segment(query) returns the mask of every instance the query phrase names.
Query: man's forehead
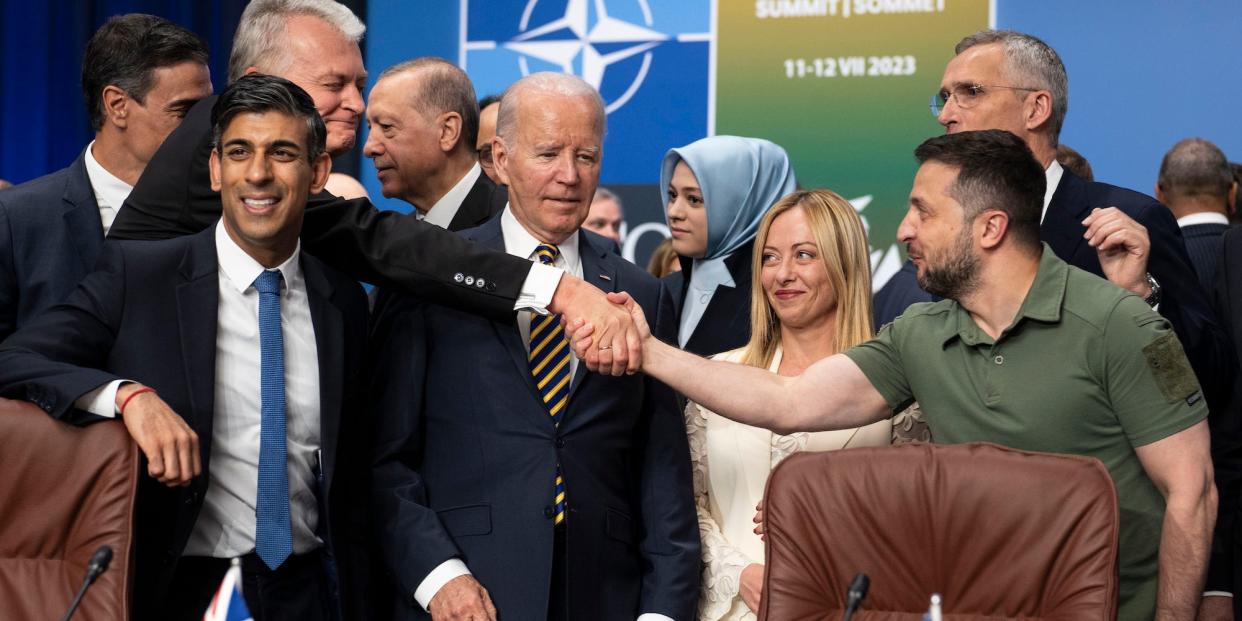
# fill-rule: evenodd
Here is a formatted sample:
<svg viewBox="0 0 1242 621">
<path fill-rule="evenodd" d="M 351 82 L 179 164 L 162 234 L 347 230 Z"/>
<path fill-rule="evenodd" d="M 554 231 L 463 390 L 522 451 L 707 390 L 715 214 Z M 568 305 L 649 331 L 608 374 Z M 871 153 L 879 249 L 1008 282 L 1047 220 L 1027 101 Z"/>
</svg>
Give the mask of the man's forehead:
<svg viewBox="0 0 1242 621">
<path fill-rule="evenodd" d="M 1004 59 L 1004 50 L 1000 43 L 992 43 L 971 47 L 951 59 L 946 68 L 943 78 L 943 82 L 951 82 L 953 86 L 974 82 L 977 78 L 995 75 L 1002 71 Z"/>
<path fill-rule="evenodd" d="M 221 142 L 226 143 L 240 141 L 256 143 L 292 142 L 303 148 L 307 137 L 307 126 L 303 119 L 280 111 L 269 110 L 260 112 L 243 111 L 230 118 L 223 130 Z"/>
</svg>

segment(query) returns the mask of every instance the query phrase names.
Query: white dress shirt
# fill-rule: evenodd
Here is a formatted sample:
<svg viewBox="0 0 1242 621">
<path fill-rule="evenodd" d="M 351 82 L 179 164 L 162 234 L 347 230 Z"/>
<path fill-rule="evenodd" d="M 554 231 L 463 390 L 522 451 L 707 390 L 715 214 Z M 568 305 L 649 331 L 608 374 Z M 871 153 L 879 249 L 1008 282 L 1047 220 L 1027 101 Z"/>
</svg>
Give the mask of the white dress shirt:
<svg viewBox="0 0 1242 621">
<path fill-rule="evenodd" d="M 535 261 L 537 267 L 541 266 L 535 252 L 537 247 L 543 243 L 535 238 L 514 216 L 507 204 L 501 215 L 501 226 L 506 252 L 511 255 Z M 420 583 L 414 593 L 415 600 L 426 610 L 435 594 L 449 581 L 459 576 L 470 574 L 468 567 L 457 557 L 444 562 L 431 571 Z M 582 278 L 583 271 L 577 233 L 557 245 L 559 254 L 554 264 L 558 271 Z M 517 320 L 522 339 L 529 351 L 530 324 L 533 313 L 519 309 Z M 668 616 L 652 613 L 645 613 L 638 616 L 638 621 L 673 621 Z M 578 360 L 576 356 L 570 355 L 570 378 L 576 373 Z"/>
<path fill-rule="evenodd" d="M 421 215 L 425 222 L 447 229 L 458 212 L 462 204 L 481 174 L 481 168 L 476 162 L 463 177 L 427 211 Z"/>
<path fill-rule="evenodd" d="M 1060 163 L 1054 159 L 1046 169 L 1046 188 L 1040 220 L 1041 224 L 1046 215 L 1047 210 L 1064 173 L 1064 169 Z"/>
<path fill-rule="evenodd" d="M 94 157 L 92 152 L 94 140 L 86 148 L 84 160 L 87 173 L 96 201 L 99 210 L 104 236 L 108 233 L 117 213 L 132 190 L 132 186 L 126 183 L 102 167 Z"/>
<path fill-rule="evenodd" d="M 725 263 L 732 254 L 706 260 L 694 259 L 689 284 L 683 306 L 683 311 L 679 326 L 678 341 L 683 349 L 700 321 L 718 286 L 736 287 L 735 282 Z"/>
<path fill-rule="evenodd" d="M 1229 220 L 1227 216 L 1218 212 L 1196 212 L 1177 219 L 1177 224 L 1179 228 L 1184 228 L 1188 226 L 1192 226 L 1206 224 L 1216 224 L 1229 225 Z"/>
</svg>

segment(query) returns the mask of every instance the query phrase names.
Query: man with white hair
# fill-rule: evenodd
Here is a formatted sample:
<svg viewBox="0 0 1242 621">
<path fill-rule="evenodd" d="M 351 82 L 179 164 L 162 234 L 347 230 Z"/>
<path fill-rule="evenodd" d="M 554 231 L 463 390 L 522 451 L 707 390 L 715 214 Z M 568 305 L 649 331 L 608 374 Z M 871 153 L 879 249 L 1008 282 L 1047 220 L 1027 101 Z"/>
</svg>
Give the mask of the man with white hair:
<svg viewBox="0 0 1242 621">
<path fill-rule="evenodd" d="M 395 286 L 419 293 L 425 299 L 500 320 L 520 309 L 596 318 L 612 332 L 611 347 L 603 352 L 611 371 L 617 374 L 635 370 L 640 353 L 631 318 L 612 308 L 596 288 L 562 271 L 477 247 L 442 229 L 397 212 L 379 212 L 365 199 L 344 200 L 323 191 L 309 198 L 303 225 L 303 245 L 309 253 L 361 281 Z M 310 93 L 328 129 L 327 150 L 335 155 L 352 147 L 364 109 L 362 94 L 366 80 L 359 44 L 366 27 L 348 8 L 332 0 L 253 0 L 242 13 L 229 63 L 231 81 L 249 73 L 267 73 L 288 79 Z M 183 124 L 166 139 L 120 210 L 109 234 L 109 238 L 149 240 L 192 234 L 214 225 L 222 213 L 219 195 L 210 188 L 208 169 L 211 136 L 209 113 L 216 98 L 207 98 L 190 110 Z"/>
<path fill-rule="evenodd" d="M 591 375 L 571 355 L 558 318 L 523 312 L 504 321 L 486 321 L 397 293 L 376 309 L 373 336 L 377 373 L 370 391 L 376 401 L 374 504 L 385 565 L 401 593 L 402 606 L 420 618 L 424 609 L 435 619 L 584 619 L 622 621 L 694 618 L 700 563 L 687 440 L 673 393 L 657 380 L 641 375 L 613 377 Z M 577 77 L 541 72 L 519 80 L 503 95 L 493 147 L 497 174 L 509 188 L 509 202 L 499 217 L 461 234 L 485 246 L 527 260 L 553 265 L 590 281 L 599 291 L 628 291 L 653 319 L 658 333 L 676 325 L 658 281 L 612 252 L 612 242 L 581 229 L 598 182 L 605 117 L 599 93 Z"/>
<path fill-rule="evenodd" d="M 612 240 L 619 246 L 622 241 L 622 228 L 624 224 L 624 214 L 622 201 L 615 193 L 605 187 L 601 187 L 596 190 L 586 221 L 582 224 L 584 228 Z"/>
</svg>

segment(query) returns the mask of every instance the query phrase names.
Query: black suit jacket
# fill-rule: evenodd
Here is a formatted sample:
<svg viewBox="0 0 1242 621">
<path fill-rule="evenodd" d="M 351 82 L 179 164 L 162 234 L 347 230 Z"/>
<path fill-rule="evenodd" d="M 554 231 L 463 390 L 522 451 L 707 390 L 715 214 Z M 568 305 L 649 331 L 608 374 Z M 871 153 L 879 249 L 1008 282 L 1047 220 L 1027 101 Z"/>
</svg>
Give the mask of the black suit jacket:
<svg viewBox="0 0 1242 621">
<path fill-rule="evenodd" d="M 151 386 L 198 434 L 204 474 L 185 487 L 171 489 L 144 474 L 139 484 L 135 522 L 134 619 L 161 619 L 158 607 L 199 513 L 208 483 L 213 427 L 218 294 L 218 267 L 213 228 L 193 236 L 153 243 L 107 243 L 97 271 L 87 276 L 62 304 L 41 315 L 0 344 L 0 396 L 31 401 L 56 418 L 75 424 L 88 424 L 101 418 L 73 407 L 76 399 L 114 379 L 130 379 Z M 365 537 L 369 530 L 365 507 L 369 473 L 366 466 L 370 429 L 358 393 L 365 362 L 366 302 L 359 285 L 304 254 L 302 263 L 318 351 L 324 488 L 321 499 L 321 536 L 337 558 L 344 605 L 350 618 L 366 619 Z"/>
<path fill-rule="evenodd" d="M 374 506 L 384 559 L 402 597 L 399 618 L 427 618 L 412 594 L 431 570 L 450 558 L 460 557 L 490 594 L 503 620 L 547 620 L 553 545 L 553 481 L 557 462 L 563 469 L 568 499 L 567 536 L 570 619 L 633 621 L 640 612 L 659 612 L 680 620 L 694 618 L 701 563 L 686 433 L 671 390 L 646 375 L 612 377 L 590 373 L 581 365 L 572 381 L 570 401 L 559 427 L 554 426 L 531 378 L 525 346 L 514 321 L 493 322 L 396 294 L 382 296 L 373 330 L 377 372 L 372 388 L 377 418 Z M 609 251 L 606 240 L 588 232 L 578 232 L 585 280 L 607 291 L 629 291 L 656 325 L 664 326 L 659 282 Z M 499 251 L 505 247 L 498 218 L 463 234 Z"/>
<path fill-rule="evenodd" d="M 1202 285 L 1209 290 L 1216 285 L 1217 264 L 1221 258 L 1222 238 L 1229 225 L 1224 223 L 1206 223 L 1184 226 L 1181 230 L 1189 257 Z M 1227 321 L 1228 317 L 1217 315 L 1223 321 Z"/>
<path fill-rule="evenodd" d="M 735 287 L 720 286 L 716 289 L 705 311 L 683 349 L 700 356 L 708 356 L 738 348 L 746 344 L 750 338 L 752 261 L 753 241 L 741 247 L 725 260 L 725 265 L 734 281 Z M 675 314 L 671 340 L 675 345 L 678 341 L 678 329 L 693 266 L 693 260 L 681 257 L 682 271 L 666 275 L 662 281 L 672 298 Z"/>
<path fill-rule="evenodd" d="M 530 268 L 530 262 L 477 247 L 440 228 L 420 221 L 412 215 L 376 210 L 367 199 L 344 200 L 323 191 L 309 199 L 302 230 L 303 249 L 358 280 L 405 288 L 428 300 L 499 319 L 509 316 Z M 211 150 L 210 110 L 217 98 L 213 95 L 197 103 L 156 152 L 110 228 L 109 238 L 146 240 L 161 239 L 196 233 L 214 224 L 222 214 L 219 196 L 210 189 L 208 163 Z M 465 275 L 486 281 L 484 288 L 464 285 Z"/>
<path fill-rule="evenodd" d="M 1206 292 L 1200 285 L 1186 251 L 1181 232 L 1168 209 L 1150 196 L 1108 184 L 1084 181 L 1066 169 L 1050 203 L 1041 228 L 1041 237 L 1059 257 L 1074 266 L 1103 277 L 1096 250 L 1086 243 L 1082 222 L 1093 208 L 1115 206 L 1147 229 L 1151 248 L 1147 270 L 1163 288 L 1159 313 L 1169 321 L 1183 345 L 1210 406 L 1216 409 L 1221 403 L 1221 390 L 1233 375 L 1233 360 L 1226 338 L 1217 321 Z"/>
<path fill-rule="evenodd" d="M 86 171 L 84 150 L 69 167 L 0 192 L 0 340 L 26 323 L 39 312 L 63 300 L 96 263 L 104 238 L 99 209 Z"/>
<path fill-rule="evenodd" d="M 1212 455 L 1219 500 L 1218 515 L 1206 589 L 1232 592 L 1236 617 L 1242 618 L 1242 551 L 1242 522 L 1237 514 L 1242 506 L 1242 373 L 1233 373 L 1224 400 L 1225 406 L 1209 418 L 1212 441 Z M 1216 282 L 1213 299 L 1235 355 L 1242 359 L 1242 231 L 1230 228 L 1221 238 L 1222 253 L 1218 258 Z"/>
<path fill-rule="evenodd" d="M 448 230 L 456 232 L 480 226 L 501 212 L 508 202 L 508 195 L 506 187 L 494 183 L 487 175 L 480 172 L 478 178 L 465 198 L 449 225 Z"/>
</svg>

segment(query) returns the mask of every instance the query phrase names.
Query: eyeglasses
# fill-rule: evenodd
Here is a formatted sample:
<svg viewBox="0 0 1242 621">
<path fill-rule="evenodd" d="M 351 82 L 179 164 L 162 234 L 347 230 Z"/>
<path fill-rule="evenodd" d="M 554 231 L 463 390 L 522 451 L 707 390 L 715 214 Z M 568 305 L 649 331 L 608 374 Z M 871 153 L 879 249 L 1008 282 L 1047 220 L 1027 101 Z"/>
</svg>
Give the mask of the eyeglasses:
<svg viewBox="0 0 1242 621">
<path fill-rule="evenodd" d="M 968 109 L 974 106 L 982 95 L 989 89 L 1001 89 L 1031 91 L 1042 90 L 1037 88 L 997 85 L 959 84 L 950 90 L 944 89 L 930 98 L 930 108 L 932 115 L 938 117 L 941 111 L 947 104 L 950 98 L 954 99 L 960 108 Z"/>
<path fill-rule="evenodd" d="M 476 150 L 476 152 L 480 163 L 484 165 L 490 165 L 493 163 L 492 150 L 492 145 L 489 143 Z"/>
</svg>

